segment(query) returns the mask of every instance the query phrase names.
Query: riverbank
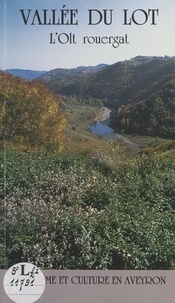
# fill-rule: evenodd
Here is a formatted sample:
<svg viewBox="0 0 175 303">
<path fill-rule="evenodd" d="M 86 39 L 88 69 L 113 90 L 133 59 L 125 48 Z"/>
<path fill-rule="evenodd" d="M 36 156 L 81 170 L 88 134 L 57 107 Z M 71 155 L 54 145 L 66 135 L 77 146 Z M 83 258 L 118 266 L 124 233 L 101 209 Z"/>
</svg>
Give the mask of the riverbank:
<svg viewBox="0 0 175 303">
<path fill-rule="evenodd" d="M 110 113 L 113 111 L 107 107 L 103 107 L 102 110 L 102 112 L 95 118 L 95 122 L 102 122 L 110 118 Z"/>
<path fill-rule="evenodd" d="M 139 145 L 128 138 L 121 134 L 115 133 L 113 129 L 110 127 L 109 126 L 110 118 L 110 114 L 112 111 L 111 109 L 107 107 L 104 107 L 102 108 L 103 112 L 99 114 L 100 115 L 96 117 L 95 122 L 90 125 L 89 126 L 89 130 L 90 128 L 91 132 L 96 134 L 102 137 L 102 138 L 114 141 L 122 141 L 127 145 L 132 148 L 137 152 L 140 152 L 141 148 Z"/>
</svg>

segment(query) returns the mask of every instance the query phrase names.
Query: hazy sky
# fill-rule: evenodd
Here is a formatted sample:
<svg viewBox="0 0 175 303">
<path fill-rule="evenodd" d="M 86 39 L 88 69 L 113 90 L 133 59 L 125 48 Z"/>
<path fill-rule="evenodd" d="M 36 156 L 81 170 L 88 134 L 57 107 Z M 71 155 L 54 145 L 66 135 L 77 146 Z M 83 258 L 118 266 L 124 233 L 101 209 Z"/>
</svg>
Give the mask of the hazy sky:
<svg viewBox="0 0 175 303">
<path fill-rule="evenodd" d="M 175 56 L 175 43 L 174 39 L 175 23 L 175 0 L 110 0 L 63 0 L 0 0 L 0 69 L 16 68 L 42 70 L 49 70 L 55 68 L 71 68 L 83 65 L 96 65 L 102 63 L 112 64 L 116 62 L 132 58 L 138 55 L 157 56 Z M 78 23 L 78 25 L 71 24 L 70 11 L 64 19 L 64 23 L 69 23 L 69 25 L 38 25 L 39 22 L 44 23 L 44 14 L 43 10 L 47 10 L 46 22 L 53 21 L 52 15 L 54 10 L 55 16 L 55 20 L 61 19 L 61 11 L 64 5 L 66 9 L 78 10 L 78 13 L 72 16 L 72 23 Z M 89 24 L 89 10 L 94 10 L 92 13 L 92 23 L 96 23 L 102 19 L 98 25 Z M 127 16 L 126 23 L 130 23 L 131 19 L 131 25 L 124 25 L 124 10 L 127 10 Z M 107 10 L 107 23 L 112 23 L 108 25 L 104 23 L 104 10 Z M 121 43 L 117 48 L 117 43 L 112 44 L 118 35 Z M 154 19 L 152 10 L 147 16 L 148 9 L 153 10 L 158 9 L 158 17 L 155 11 Z M 100 40 L 100 44 L 95 43 L 96 36 Z M 110 18 L 110 10 L 112 10 L 112 21 Z M 24 10 L 23 17 L 20 10 Z M 60 43 L 56 37 L 59 37 Z"/>
</svg>

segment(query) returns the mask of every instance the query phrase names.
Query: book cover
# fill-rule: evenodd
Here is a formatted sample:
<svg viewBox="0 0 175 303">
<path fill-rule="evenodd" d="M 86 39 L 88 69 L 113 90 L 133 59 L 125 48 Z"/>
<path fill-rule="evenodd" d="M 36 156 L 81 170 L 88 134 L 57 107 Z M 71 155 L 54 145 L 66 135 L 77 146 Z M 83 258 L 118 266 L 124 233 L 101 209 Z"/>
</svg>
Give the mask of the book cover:
<svg viewBox="0 0 175 303">
<path fill-rule="evenodd" d="M 115 1 L 45 0 L 2 0 L 0 4 L 0 153 L 0 199 L 0 302 L 5 303 L 16 302 L 68 303 L 83 302 L 102 303 L 106 302 L 133 303 L 174 303 L 175 287 L 175 108 L 175 46 L 173 36 L 175 24 L 175 3 L 171 0 L 167 3 L 161 0 L 144 1 L 134 0 Z"/>
</svg>

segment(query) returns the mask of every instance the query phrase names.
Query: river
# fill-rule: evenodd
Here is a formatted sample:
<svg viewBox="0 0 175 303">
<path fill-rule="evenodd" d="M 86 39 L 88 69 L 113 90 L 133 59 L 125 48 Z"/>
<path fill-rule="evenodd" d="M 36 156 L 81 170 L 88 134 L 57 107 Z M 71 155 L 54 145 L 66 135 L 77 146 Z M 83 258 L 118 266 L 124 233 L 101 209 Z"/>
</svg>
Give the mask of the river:
<svg viewBox="0 0 175 303">
<path fill-rule="evenodd" d="M 110 114 L 112 111 L 112 110 L 106 107 L 103 107 L 103 113 L 97 118 L 97 122 L 91 123 L 88 127 L 91 131 L 91 132 L 96 134 L 100 136 L 104 139 L 111 140 L 121 140 L 125 143 L 130 147 L 134 148 L 138 153 L 141 149 L 138 144 L 137 144 L 133 142 L 127 137 L 118 133 L 114 132 L 114 130 L 109 126 L 110 120 Z"/>
</svg>

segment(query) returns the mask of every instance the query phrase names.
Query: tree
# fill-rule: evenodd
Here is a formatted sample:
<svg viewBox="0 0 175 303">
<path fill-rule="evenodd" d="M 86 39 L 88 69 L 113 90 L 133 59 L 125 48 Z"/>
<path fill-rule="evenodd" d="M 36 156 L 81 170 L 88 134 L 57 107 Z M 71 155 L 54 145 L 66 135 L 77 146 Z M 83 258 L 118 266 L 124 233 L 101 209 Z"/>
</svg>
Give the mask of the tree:
<svg viewBox="0 0 175 303">
<path fill-rule="evenodd" d="M 64 130 L 66 123 L 66 118 L 59 108 L 59 101 L 57 97 L 50 92 L 45 85 L 38 81 L 29 82 L 17 77 L 12 76 L 1 72 L 0 77 L 0 138 L 8 145 L 17 147 L 18 149 L 29 150 L 39 150 L 44 149 L 54 151 L 58 151 L 62 148 L 64 139 Z"/>
</svg>

